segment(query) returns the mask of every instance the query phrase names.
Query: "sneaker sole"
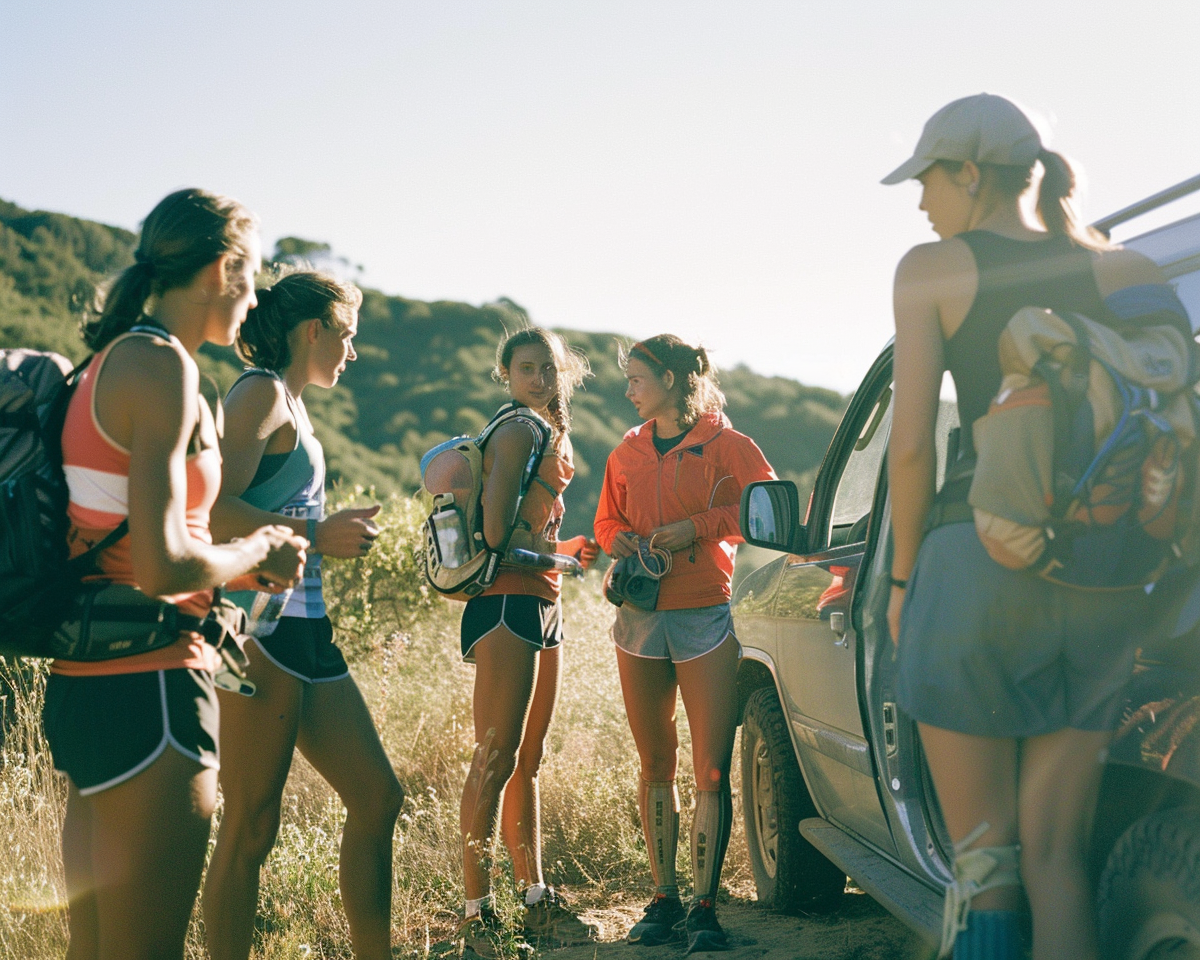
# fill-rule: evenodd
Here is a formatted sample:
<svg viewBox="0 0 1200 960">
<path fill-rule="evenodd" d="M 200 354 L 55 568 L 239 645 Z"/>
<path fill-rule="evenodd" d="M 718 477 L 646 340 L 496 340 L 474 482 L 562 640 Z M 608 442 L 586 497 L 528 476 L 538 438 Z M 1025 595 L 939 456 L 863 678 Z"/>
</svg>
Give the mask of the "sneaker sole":
<svg viewBox="0 0 1200 960">
<path fill-rule="evenodd" d="M 655 946 L 679 941 L 685 939 L 674 929 L 674 925 L 654 924 L 648 926 L 634 938 L 632 929 L 626 939 L 627 943 L 648 946 Z"/>
<path fill-rule="evenodd" d="M 695 934 L 684 956 L 702 952 L 715 952 L 728 951 L 732 949 L 725 935 L 710 931 L 700 931 Z"/>
</svg>

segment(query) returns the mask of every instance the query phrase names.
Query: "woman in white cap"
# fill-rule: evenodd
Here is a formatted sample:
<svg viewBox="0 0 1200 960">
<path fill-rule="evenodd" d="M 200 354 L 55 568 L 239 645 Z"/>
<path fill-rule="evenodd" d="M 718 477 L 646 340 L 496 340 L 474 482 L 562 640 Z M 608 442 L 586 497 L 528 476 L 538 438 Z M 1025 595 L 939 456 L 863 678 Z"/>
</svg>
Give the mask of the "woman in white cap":
<svg viewBox="0 0 1200 960">
<path fill-rule="evenodd" d="M 1085 857 L 1106 747 L 1117 721 L 1134 651 L 1130 626 L 1139 616 L 1139 604 L 1126 593 L 1100 595 L 1055 585 L 1031 573 L 1008 570 L 988 557 L 971 522 L 950 523 L 925 531 L 935 491 L 934 425 L 944 370 L 955 379 L 964 455 L 972 455 L 972 425 L 987 409 L 1001 382 L 997 339 L 1014 312 L 1027 305 L 1103 317 L 1105 298 L 1122 287 L 1163 282 L 1157 266 L 1135 252 L 1118 249 L 1076 221 L 1071 203 L 1075 177 L 1065 158 L 1044 148 L 1037 129 L 1021 109 L 1003 97 L 981 94 L 950 103 L 927 122 L 914 156 L 883 180 L 886 185 L 916 178 L 922 186 L 921 206 L 941 240 L 912 248 L 901 261 L 895 277 L 895 415 L 888 456 L 894 540 L 889 624 L 898 644 L 898 701 L 916 719 L 956 855 L 942 952 L 963 959 L 1024 957 L 1020 921 L 1022 884 L 1032 912 L 1033 960 L 1096 958 L 1097 942 Z M 1035 215 L 1025 213 L 1019 200 L 1030 187 L 1036 166 L 1042 168 Z M 950 484 L 937 499 L 965 498 L 965 487 Z M 971 904 L 965 924 L 949 910 L 965 899 Z"/>
</svg>

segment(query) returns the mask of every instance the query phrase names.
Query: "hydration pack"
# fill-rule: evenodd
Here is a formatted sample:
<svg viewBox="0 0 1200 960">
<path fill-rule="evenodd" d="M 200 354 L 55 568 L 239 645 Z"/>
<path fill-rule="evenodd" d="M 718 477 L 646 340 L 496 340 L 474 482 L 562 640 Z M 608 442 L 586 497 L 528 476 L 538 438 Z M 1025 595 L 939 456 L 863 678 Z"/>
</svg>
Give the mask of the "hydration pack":
<svg viewBox="0 0 1200 960">
<path fill-rule="evenodd" d="M 552 435 L 550 425 L 535 412 L 513 401 L 504 405 L 476 437 L 459 436 L 437 445 L 425 454 L 421 462 L 422 484 L 433 497 L 433 508 L 424 525 L 424 574 L 430 586 L 450 599 L 467 600 L 481 593 L 494 582 L 512 540 L 517 521 L 508 530 L 503 541 L 494 548 L 488 546 L 484 535 L 482 502 L 484 447 L 499 426 L 514 422 L 525 423 L 534 433 L 533 449 L 522 471 L 515 515 L 519 517 L 521 504 L 535 478 Z"/>
<path fill-rule="evenodd" d="M 981 541 L 993 560 L 1010 569 L 1030 569 L 1051 581 L 1079 588 L 1114 589 L 1152 585 L 1176 559 L 1194 561 L 1197 550 L 1200 404 L 1196 392 L 1196 350 L 1182 305 L 1168 287 L 1140 287 L 1159 308 L 1121 326 L 1030 307 L 1016 312 L 999 339 L 1001 386 L 989 409 L 973 426 L 976 462 L 953 466 L 947 484 L 956 475 L 970 474 L 968 503 Z"/>
</svg>

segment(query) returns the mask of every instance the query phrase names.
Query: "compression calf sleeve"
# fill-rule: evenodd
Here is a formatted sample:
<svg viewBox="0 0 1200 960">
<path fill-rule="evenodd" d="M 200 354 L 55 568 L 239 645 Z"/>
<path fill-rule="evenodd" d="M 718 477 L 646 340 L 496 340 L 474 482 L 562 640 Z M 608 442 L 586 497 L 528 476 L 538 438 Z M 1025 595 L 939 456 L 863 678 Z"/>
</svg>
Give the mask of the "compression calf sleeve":
<svg viewBox="0 0 1200 960">
<path fill-rule="evenodd" d="M 674 780 L 649 782 L 639 777 L 639 811 L 650 861 L 651 872 L 658 892 L 671 897 L 678 897 L 678 888 L 676 876 L 676 857 L 679 829 L 679 801 Z"/>
<path fill-rule="evenodd" d="M 694 878 L 693 891 L 694 898 L 713 898 L 718 892 L 720 875 L 732 825 L 732 803 L 730 787 L 726 779 L 719 791 L 702 791 L 697 793 L 691 834 Z"/>
</svg>

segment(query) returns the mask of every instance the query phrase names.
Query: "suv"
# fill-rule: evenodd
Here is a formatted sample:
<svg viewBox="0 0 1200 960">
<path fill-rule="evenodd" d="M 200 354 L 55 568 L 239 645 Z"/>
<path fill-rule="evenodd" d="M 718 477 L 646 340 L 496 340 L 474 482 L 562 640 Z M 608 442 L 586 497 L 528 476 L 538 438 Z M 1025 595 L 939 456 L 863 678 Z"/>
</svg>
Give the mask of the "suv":
<svg viewBox="0 0 1200 960">
<path fill-rule="evenodd" d="M 944 890 L 951 879 L 951 851 L 914 723 L 896 709 L 894 689 L 896 670 L 886 620 L 890 563 L 890 514 L 884 455 L 891 426 L 892 344 L 886 346 L 854 395 L 818 472 L 805 515 L 795 485 L 785 480 L 751 484 L 742 498 L 742 531 L 748 543 L 787 553 L 744 577 L 733 596 L 736 631 L 744 651 L 738 676 L 745 827 L 759 900 L 783 912 L 828 909 L 841 898 L 847 877 L 934 944 L 940 939 Z M 1196 588 L 1176 624 L 1164 626 L 1140 653 L 1123 723 L 1110 748 L 1096 819 L 1092 856 L 1102 948 L 1110 958 L 1200 957 L 1200 588 Z M 1195 318 L 1200 318 L 1200 214 L 1142 234 L 1125 243 L 1158 261 Z M 1200 190 L 1198 176 L 1096 224 L 1105 232 Z M 938 420 L 938 476 L 943 477 L 957 419 L 955 404 L 943 400 Z"/>
</svg>

